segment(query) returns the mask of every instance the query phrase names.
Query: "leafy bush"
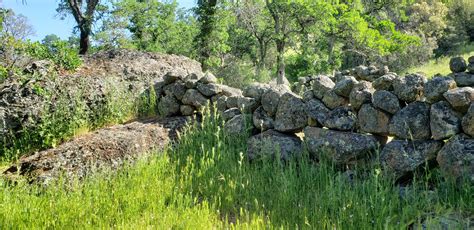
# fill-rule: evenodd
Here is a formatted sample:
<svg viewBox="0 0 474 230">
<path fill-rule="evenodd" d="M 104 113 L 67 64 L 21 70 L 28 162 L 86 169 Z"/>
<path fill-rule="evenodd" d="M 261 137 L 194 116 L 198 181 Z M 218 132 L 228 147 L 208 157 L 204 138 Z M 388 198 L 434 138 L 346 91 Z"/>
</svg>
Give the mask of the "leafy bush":
<svg viewBox="0 0 474 230">
<path fill-rule="evenodd" d="M 72 49 L 66 41 L 54 41 L 48 46 L 42 44 L 38 42 L 29 43 L 27 47 L 26 53 L 34 58 L 45 59 L 52 61 L 56 66 L 62 69 L 69 70 L 73 70 L 80 66 L 82 62 L 76 50 Z"/>
</svg>

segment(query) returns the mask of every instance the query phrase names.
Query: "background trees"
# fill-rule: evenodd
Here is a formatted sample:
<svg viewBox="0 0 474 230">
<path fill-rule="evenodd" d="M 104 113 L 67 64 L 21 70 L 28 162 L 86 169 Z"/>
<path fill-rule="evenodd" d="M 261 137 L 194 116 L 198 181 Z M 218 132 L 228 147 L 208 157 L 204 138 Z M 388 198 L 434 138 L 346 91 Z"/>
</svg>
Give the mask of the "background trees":
<svg viewBox="0 0 474 230">
<path fill-rule="evenodd" d="M 102 14 L 106 7 L 100 4 L 100 0 L 60 0 L 57 10 L 59 14 L 72 14 L 77 24 L 77 27 L 80 33 L 80 43 L 79 54 L 86 54 L 90 47 L 90 37 L 92 33 L 92 27 L 95 21 L 99 18 L 98 14 Z"/>
<path fill-rule="evenodd" d="M 225 82 L 239 86 L 255 80 L 267 81 L 274 77 L 280 83 L 290 80 L 295 82 L 298 77 L 322 73 L 330 73 L 337 69 L 351 68 L 361 64 L 387 64 L 393 71 L 400 71 L 425 62 L 431 59 L 454 54 L 474 43 L 474 2 L 467 0 L 384 0 L 378 1 L 360 0 L 344 1 L 322 0 L 238 0 L 198 0 L 195 9 L 181 9 L 176 0 L 61 0 L 58 9 L 62 16 L 69 14 L 74 16 L 78 24 L 79 38 L 71 37 L 69 47 L 79 43 L 79 53 L 115 48 L 124 48 L 185 55 L 200 61 L 204 68 L 217 73 Z M 50 47 L 53 37 L 47 37 L 43 43 Z"/>
</svg>

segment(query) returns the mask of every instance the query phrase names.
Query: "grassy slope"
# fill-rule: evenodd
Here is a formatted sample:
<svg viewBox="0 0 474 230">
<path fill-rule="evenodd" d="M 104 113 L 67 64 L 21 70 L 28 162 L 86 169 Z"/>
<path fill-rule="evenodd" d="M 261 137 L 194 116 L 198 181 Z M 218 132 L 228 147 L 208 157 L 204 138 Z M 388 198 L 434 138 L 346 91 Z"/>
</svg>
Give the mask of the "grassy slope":
<svg viewBox="0 0 474 230">
<path fill-rule="evenodd" d="M 350 181 L 346 176 L 326 164 L 316 165 L 303 159 L 285 164 L 266 160 L 250 164 L 242 157 L 246 147 L 246 137 L 226 137 L 220 128 L 220 122 L 206 118 L 203 130 L 199 131 L 195 128 L 184 134 L 178 147 L 148 161 L 144 161 L 116 173 L 101 174 L 71 187 L 65 186 L 63 182 L 45 189 L 22 184 L 14 186 L 0 180 L 0 229 L 13 228 L 110 228 L 155 228 L 204 229 L 229 227 L 244 228 L 271 227 L 333 229 L 404 228 L 425 218 L 435 221 L 432 217 L 461 213 L 473 217 L 473 186 L 465 186 L 460 189 L 440 179 L 434 174 L 424 175 L 439 183 L 436 190 L 428 191 L 427 184 L 421 182 L 406 192 L 404 199 L 400 195 L 400 190 L 378 174 L 378 170 L 370 171 L 366 179 Z"/>
<path fill-rule="evenodd" d="M 444 57 L 437 59 L 433 59 L 429 61 L 429 62 L 419 66 L 404 71 L 404 73 L 408 73 L 423 72 L 426 76 L 432 78 L 435 74 L 439 73 L 445 76 L 451 73 L 450 69 L 449 68 L 449 63 L 451 56 L 449 57 Z M 458 55 L 453 55 L 452 57 L 459 56 L 463 57 L 466 61 L 470 56 L 474 56 L 474 44 L 471 44 L 456 52 L 457 54 Z"/>
</svg>

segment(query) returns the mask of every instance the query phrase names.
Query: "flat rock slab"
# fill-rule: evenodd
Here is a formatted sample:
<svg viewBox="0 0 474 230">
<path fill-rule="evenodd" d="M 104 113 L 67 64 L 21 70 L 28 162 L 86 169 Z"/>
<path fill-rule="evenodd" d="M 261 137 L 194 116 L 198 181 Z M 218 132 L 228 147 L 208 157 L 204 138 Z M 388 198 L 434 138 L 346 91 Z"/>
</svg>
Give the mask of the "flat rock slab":
<svg viewBox="0 0 474 230">
<path fill-rule="evenodd" d="M 82 178 L 97 169 L 106 168 L 116 169 L 125 163 L 146 155 L 154 151 L 162 150 L 173 140 L 177 139 L 178 133 L 187 123 L 190 119 L 187 117 L 171 117 L 173 118 L 153 119 L 141 121 L 137 121 L 122 125 L 118 125 L 98 130 L 92 133 L 77 137 L 60 145 L 55 148 L 38 152 L 30 156 L 23 157 L 3 173 L 7 178 L 14 179 L 18 176 L 24 176 L 31 182 L 37 182 L 46 184 L 62 175 L 73 178 Z"/>
<path fill-rule="evenodd" d="M 309 152 L 319 158 L 321 155 L 325 156 L 336 164 L 341 165 L 349 163 L 349 162 L 366 156 L 369 154 L 378 150 L 379 144 L 377 140 L 374 136 L 350 132 L 335 131 L 313 127 L 306 127 L 304 130 L 304 138 Z"/>
</svg>

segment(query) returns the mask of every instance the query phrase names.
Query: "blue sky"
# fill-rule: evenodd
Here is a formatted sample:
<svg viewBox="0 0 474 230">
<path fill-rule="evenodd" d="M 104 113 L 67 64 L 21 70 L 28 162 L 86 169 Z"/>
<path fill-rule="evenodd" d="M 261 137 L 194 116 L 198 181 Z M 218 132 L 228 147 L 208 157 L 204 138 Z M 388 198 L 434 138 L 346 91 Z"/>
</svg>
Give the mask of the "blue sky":
<svg viewBox="0 0 474 230">
<path fill-rule="evenodd" d="M 31 37 L 32 40 L 42 40 L 47 34 L 55 34 L 59 36 L 63 39 L 67 39 L 72 33 L 75 22 L 73 18 L 69 17 L 62 21 L 57 15 L 56 11 L 58 0 L 27 0 L 27 4 L 23 4 L 21 0 L 0 0 L 0 5 L 5 8 L 11 8 L 16 13 L 25 15 L 29 19 L 29 23 L 33 26 L 36 32 L 35 36 Z M 189 8 L 194 6 L 197 0 L 177 0 L 181 7 Z"/>
</svg>

